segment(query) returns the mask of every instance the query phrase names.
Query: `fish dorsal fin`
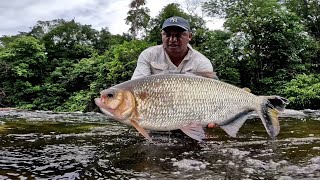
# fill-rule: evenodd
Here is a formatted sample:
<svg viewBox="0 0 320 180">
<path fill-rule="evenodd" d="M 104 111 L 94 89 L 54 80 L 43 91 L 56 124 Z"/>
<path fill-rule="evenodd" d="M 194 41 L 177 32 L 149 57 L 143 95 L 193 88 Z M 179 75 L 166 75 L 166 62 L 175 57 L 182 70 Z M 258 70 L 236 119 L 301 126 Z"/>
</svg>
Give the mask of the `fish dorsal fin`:
<svg viewBox="0 0 320 180">
<path fill-rule="evenodd" d="M 181 128 L 181 129 L 185 134 L 194 139 L 201 142 L 202 140 L 206 138 L 205 132 L 204 131 L 202 127 L 203 126 L 201 126 L 197 124 L 191 123 L 187 125 Z"/>
<path fill-rule="evenodd" d="M 251 93 L 251 89 L 250 89 L 246 87 L 243 87 L 245 88 L 241 88 L 244 90 L 250 93 Z"/>
<path fill-rule="evenodd" d="M 245 115 L 241 115 L 235 118 L 229 123 L 225 125 L 220 126 L 227 134 L 233 137 L 237 137 L 236 136 L 239 130 L 247 119 L 248 115 L 247 114 Z"/>
<path fill-rule="evenodd" d="M 130 120 L 131 123 L 143 136 L 151 142 L 152 142 L 152 140 L 147 131 L 143 128 L 134 120 Z"/>
<path fill-rule="evenodd" d="M 195 75 L 200 76 L 213 79 L 219 80 L 216 74 L 216 72 L 206 71 L 208 72 L 191 72 Z"/>
</svg>

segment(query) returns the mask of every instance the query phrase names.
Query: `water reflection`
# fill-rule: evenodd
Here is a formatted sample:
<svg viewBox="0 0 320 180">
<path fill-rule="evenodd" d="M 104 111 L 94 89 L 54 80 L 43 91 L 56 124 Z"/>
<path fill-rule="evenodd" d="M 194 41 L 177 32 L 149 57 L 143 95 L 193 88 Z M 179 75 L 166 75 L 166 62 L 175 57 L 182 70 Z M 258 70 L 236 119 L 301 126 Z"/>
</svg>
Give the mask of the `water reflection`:
<svg viewBox="0 0 320 180">
<path fill-rule="evenodd" d="M 103 124 L 97 124 L 36 121 L 6 121 L 0 127 L 0 179 L 42 179 L 128 179 L 132 178 L 141 179 L 273 179 L 283 179 L 320 178 L 320 121 L 315 119 L 287 119 L 281 119 L 281 132 L 275 141 L 269 138 L 260 120 L 248 120 L 240 130 L 238 138 L 232 138 L 219 129 L 211 129 L 206 131 L 209 137 L 205 143 L 199 143 L 179 132 L 169 133 L 163 133 L 153 132 L 152 135 L 157 144 L 149 143 L 133 129 L 127 127 L 114 121 L 109 121 Z"/>
</svg>

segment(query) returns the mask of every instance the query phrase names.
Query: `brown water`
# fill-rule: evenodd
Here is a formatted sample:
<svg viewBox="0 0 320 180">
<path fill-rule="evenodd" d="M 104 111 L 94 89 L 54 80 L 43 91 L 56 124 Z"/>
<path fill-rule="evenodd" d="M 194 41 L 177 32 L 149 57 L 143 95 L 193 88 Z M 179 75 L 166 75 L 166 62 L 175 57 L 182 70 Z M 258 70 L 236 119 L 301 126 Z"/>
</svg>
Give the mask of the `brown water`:
<svg viewBox="0 0 320 180">
<path fill-rule="evenodd" d="M 210 139 L 201 144 L 178 132 L 168 133 L 153 132 L 152 135 L 157 144 L 149 144 L 136 130 L 112 120 L 101 123 L 96 123 L 57 121 L 49 121 L 41 119 L 31 120 L 2 118 L 0 128 L 0 179 L 128 179 L 132 178 L 137 179 L 284 179 L 320 179 L 320 120 L 316 118 L 305 118 L 301 119 L 287 118 L 281 118 L 281 131 L 276 140 L 270 140 L 260 120 L 256 119 L 248 120 L 240 130 L 237 138 L 231 138 L 220 129 L 212 129 L 206 130 Z"/>
</svg>

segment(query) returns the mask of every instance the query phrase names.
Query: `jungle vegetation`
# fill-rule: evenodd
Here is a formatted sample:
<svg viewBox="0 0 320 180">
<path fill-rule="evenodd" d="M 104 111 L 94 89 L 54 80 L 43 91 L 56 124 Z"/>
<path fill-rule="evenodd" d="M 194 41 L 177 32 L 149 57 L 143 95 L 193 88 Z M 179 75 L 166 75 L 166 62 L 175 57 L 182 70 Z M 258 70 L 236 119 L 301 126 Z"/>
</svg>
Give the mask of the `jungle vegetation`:
<svg viewBox="0 0 320 180">
<path fill-rule="evenodd" d="M 1 36 L 0 41 L 0 107 L 12 107 L 35 110 L 72 111 L 92 111 L 97 110 L 93 100 L 101 90 L 121 82 L 129 80 L 135 68 L 138 56 L 145 48 L 161 43 L 160 32 L 161 25 L 164 20 L 174 15 L 178 15 L 190 20 L 193 33 L 193 40 L 190 44 L 210 59 L 221 81 L 227 82 L 240 87 L 249 87 L 254 94 L 272 95 L 276 94 L 288 98 L 291 102 L 288 108 L 301 109 L 320 109 L 320 2 L 316 0 L 288 0 L 284 1 L 270 0 L 208 0 L 201 3 L 201 13 L 195 13 L 190 7 L 188 11 L 183 10 L 179 4 L 169 4 L 155 17 L 150 17 L 146 1 L 133 0 L 125 22 L 130 25 L 129 33 L 115 35 L 110 33 L 107 26 L 100 30 L 93 29 L 90 25 L 81 24 L 73 20 L 69 21 L 58 19 L 50 21 L 40 21 L 28 32 L 24 32 L 11 36 Z M 224 30 L 211 30 L 206 27 L 204 15 L 210 18 L 225 18 Z"/>
</svg>

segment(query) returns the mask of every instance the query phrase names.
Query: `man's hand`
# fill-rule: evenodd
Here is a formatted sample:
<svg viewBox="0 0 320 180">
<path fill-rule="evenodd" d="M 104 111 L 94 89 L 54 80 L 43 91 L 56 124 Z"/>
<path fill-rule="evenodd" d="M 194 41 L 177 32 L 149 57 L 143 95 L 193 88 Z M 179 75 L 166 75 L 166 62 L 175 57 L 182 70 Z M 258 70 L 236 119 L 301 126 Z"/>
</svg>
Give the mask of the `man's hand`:
<svg viewBox="0 0 320 180">
<path fill-rule="evenodd" d="M 210 123 L 206 126 L 209 128 L 215 128 L 219 127 L 219 126 L 213 123 Z"/>
</svg>

